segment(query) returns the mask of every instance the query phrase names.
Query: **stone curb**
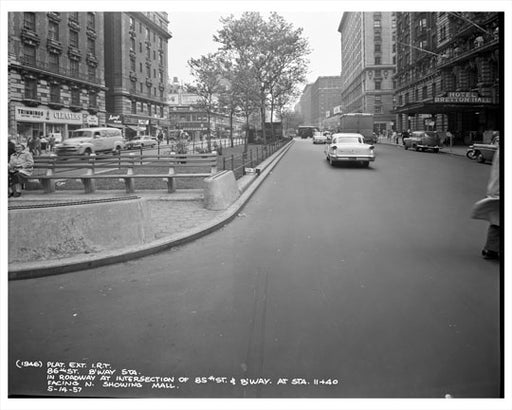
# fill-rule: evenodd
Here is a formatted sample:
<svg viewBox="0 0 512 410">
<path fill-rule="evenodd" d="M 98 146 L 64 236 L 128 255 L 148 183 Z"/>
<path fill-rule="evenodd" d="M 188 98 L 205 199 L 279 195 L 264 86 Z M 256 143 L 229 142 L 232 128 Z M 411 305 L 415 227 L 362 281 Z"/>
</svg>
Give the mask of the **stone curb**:
<svg viewBox="0 0 512 410">
<path fill-rule="evenodd" d="M 221 214 L 209 221 L 188 230 L 142 245 L 138 245 L 110 251 L 106 251 L 95 254 L 78 255 L 62 259 L 9 264 L 8 280 L 14 280 L 27 279 L 54 275 L 93 268 L 110 264 L 122 262 L 156 253 L 169 248 L 181 245 L 199 238 L 220 228 L 231 221 L 244 206 L 272 170 L 291 147 L 295 140 L 293 140 L 264 161 L 257 167 L 259 174 L 242 177 L 239 181 L 239 186 L 242 192 L 239 198 Z"/>
</svg>

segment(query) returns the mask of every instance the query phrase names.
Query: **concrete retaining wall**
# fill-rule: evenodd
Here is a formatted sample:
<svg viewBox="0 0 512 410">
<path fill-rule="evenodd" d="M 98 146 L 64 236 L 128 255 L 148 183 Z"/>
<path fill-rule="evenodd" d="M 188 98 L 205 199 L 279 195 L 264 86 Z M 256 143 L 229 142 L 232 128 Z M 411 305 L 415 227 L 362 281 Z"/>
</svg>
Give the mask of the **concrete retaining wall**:
<svg viewBox="0 0 512 410">
<path fill-rule="evenodd" d="M 215 210 L 222 210 L 226 209 L 240 197 L 240 191 L 236 180 L 233 171 L 222 171 L 211 177 L 205 178 L 204 183 L 204 205 L 206 209 Z"/>
<path fill-rule="evenodd" d="M 151 228 L 145 221 L 149 220 L 149 210 L 145 200 L 140 197 L 128 200 L 111 202 L 93 203 L 70 206 L 59 206 L 44 208 L 20 209 L 12 209 L 8 211 L 9 225 L 8 236 L 9 240 L 8 251 L 9 263 L 16 262 L 26 262 L 34 260 L 61 258 L 79 253 L 92 253 L 146 243 L 154 240 L 154 233 Z"/>
</svg>

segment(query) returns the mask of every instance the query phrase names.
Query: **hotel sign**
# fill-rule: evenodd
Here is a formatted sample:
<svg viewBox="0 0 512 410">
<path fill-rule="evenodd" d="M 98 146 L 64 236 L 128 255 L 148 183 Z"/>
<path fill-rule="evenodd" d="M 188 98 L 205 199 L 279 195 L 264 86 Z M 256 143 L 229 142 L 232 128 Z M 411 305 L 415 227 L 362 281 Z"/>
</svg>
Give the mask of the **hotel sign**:
<svg viewBox="0 0 512 410">
<path fill-rule="evenodd" d="M 438 96 L 434 97 L 434 103 L 450 103 L 463 104 L 467 103 L 474 104 L 492 104 L 492 97 L 482 97 L 476 92 L 449 92 L 442 96 Z"/>
<path fill-rule="evenodd" d="M 45 123 L 53 123 L 72 124 L 81 125 L 83 120 L 81 113 L 75 113 L 67 111 L 60 111 L 44 109 L 31 108 L 20 106 L 15 106 L 15 120 L 27 122 Z"/>
</svg>

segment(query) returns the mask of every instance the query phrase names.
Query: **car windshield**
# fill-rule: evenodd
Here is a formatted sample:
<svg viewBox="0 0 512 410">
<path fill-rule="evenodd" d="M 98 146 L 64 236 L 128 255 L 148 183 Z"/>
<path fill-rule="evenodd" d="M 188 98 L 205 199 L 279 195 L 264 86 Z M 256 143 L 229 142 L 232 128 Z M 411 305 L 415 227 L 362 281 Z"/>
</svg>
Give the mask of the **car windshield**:
<svg viewBox="0 0 512 410">
<path fill-rule="evenodd" d="M 360 141 L 359 137 L 337 137 L 334 142 L 340 144 L 355 144 L 360 143 Z"/>
<path fill-rule="evenodd" d="M 78 131 L 73 131 L 70 136 L 70 138 L 78 138 L 87 137 L 91 137 L 91 132 L 87 130 L 76 130 Z"/>
</svg>

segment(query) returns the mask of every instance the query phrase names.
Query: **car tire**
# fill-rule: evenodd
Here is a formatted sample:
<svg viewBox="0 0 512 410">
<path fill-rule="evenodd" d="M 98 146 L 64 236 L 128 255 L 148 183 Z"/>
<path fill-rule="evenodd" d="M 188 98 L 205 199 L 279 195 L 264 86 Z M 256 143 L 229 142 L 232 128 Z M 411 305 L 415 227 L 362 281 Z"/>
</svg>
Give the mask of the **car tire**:
<svg viewBox="0 0 512 410">
<path fill-rule="evenodd" d="M 417 146 L 412 147 L 416 150 L 415 151 L 419 152 L 420 148 Z"/>
<path fill-rule="evenodd" d="M 368 162 L 370 161 L 364 161 L 363 160 L 362 165 L 364 168 L 368 168 L 370 163 Z"/>
<path fill-rule="evenodd" d="M 87 148 L 84 152 L 84 156 L 90 156 L 91 154 L 92 153 L 90 148 Z"/>
<path fill-rule="evenodd" d="M 404 149 L 407 150 L 408 150 L 408 146 L 406 145 L 404 145 Z"/>
<path fill-rule="evenodd" d="M 329 158 L 329 162 L 331 166 L 334 166 L 334 162 L 330 156 Z"/>
<path fill-rule="evenodd" d="M 112 151 L 112 154 L 117 156 L 121 154 L 121 148 L 120 146 L 116 146 Z"/>
<path fill-rule="evenodd" d="M 485 163 L 485 159 L 482 153 L 479 152 L 476 157 L 478 163 Z"/>
<path fill-rule="evenodd" d="M 434 148 L 433 151 L 434 153 L 438 153 L 439 151 L 439 149 L 438 148 Z"/>
</svg>

